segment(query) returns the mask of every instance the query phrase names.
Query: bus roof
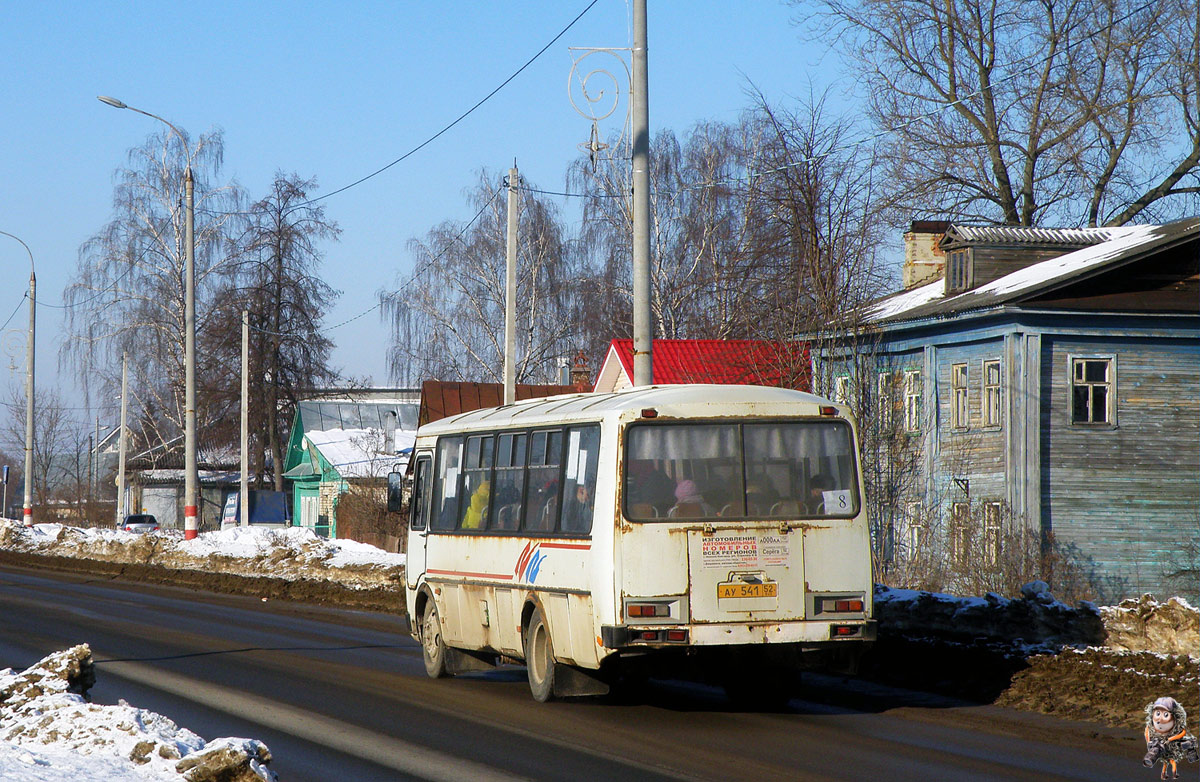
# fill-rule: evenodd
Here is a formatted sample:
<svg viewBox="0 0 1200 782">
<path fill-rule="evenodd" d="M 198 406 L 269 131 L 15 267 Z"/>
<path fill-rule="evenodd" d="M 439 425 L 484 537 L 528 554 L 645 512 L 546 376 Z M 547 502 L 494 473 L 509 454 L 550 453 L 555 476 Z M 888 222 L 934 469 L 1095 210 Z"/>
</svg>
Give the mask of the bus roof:
<svg viewBox="0 0 1200 782">
<path fill-rule="evenodd" d="M 577 420 L 598 420 L 653 407 L 663 416 L 706 416 L 756 412 L 767 415 L 778 415 L 784 412 L 781 407 L 798 405 L 817 406 L 833 404 L 828 400 L 808 393 L 775 387 L 717 384 L 685 384 L 635 387 L 607 393 L 575 393 L 520 401 L 512 405 L 479 409 L 436 421 L 421 427 L 418 435 L 435 434 L 470 429 L 493 429 Z M 839 415 L 847 415 L 846 410 L 838 409 Z"/>
</svg>

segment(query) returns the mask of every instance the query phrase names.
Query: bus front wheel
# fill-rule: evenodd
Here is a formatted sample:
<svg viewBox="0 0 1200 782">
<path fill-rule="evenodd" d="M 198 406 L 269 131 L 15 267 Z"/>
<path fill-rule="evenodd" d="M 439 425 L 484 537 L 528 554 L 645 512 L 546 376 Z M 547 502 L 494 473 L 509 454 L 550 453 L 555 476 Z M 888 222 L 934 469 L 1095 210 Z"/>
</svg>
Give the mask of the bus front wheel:
<svg viewBox="0 0 1200 782">
<path fill-rule="evenodd" d="M 433 678 L 442 678 L 448 675 L 446 663 L 447 651 L 443 637 L 440 619 L 434 600 L 430 597 L 425 604 L 421 622 L 421 641 L 425 668 L 428 675 Z"/>
<path fill-rule="evenodd" d="M 550 635 L 541 609 L 537 607 L 532 616 L 524 638 L 524 647 L 528 678 L 532 694 L 536 701 L 544 703 L 552 698 L 556 668 Z"/>
</svg>

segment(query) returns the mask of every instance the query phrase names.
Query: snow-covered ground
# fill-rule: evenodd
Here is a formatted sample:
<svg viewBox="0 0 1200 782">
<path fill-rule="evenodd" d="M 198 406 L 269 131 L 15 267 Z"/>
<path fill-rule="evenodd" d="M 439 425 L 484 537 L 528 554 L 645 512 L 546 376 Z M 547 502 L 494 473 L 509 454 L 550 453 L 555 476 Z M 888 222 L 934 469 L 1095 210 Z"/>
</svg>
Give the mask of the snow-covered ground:
<svg viewBox="0 0 1200 782">
<path fill-rule="evenodd" d="M 264 744 L 250 739 L 219 739 L 208 742 L 164 716 L 126 704 L 102 706 L 85 702 L 83 681 L 91 674 L 90 652 L 85 645 L 53 655 L 25 671 L 0 670 L 0 782 L 78 782 L 82 780 L 112 782 L 206 779 L 275 780 L 265 764 L 271 757 Z M 359 590 L 393 586 L 402 578 L 405 556 L 348 540 L 326 540 L 303 528 L 277 529 L 238 528 L 202 534 L 187 541 L 179 531 L 162 531 L 140 535 L 110 528 L 79 528 L 55 524 L 38 524 L 30 528 L 18 522 L 0 519 L 0 549 L 24 553 L 283 579 L 325 581 Z M 237 774 L 227 777 L 205 776 L 213 764 L 232 766 Z"/>
<path fill-rule="evenodd" d="M 0 782 L 77 782 L 88 780 L 111 782 L 144 782 L 219 779 L 235 782 L 273 782 L 277 778 L 267 767 L 271 757 L 268 748 L 256 739 L 224 738 L 207 741 L 163 716 L 123 702 L 113 707 L 88 703 L 84 696 L 95 680 L 90 651 L 85 644 L 50 655 L 24 671 L 0 670 Z"/>
<path fill-rule="evenodd" d="M 307 529 L 296 527 L 279 529 L 235 528 L 202 534 L 191 540 L 185 540 L 181 531 L 165 530 L 140 535 L 113 528 L 81 528 L 49 523 L 26 527 L 18 522 L 0 519 L 0 549 L 39 555 L 73 557 L 111 562 L 155 565 L 170 568 L 250 576 L 265 576 L 289 580 L 308 579 L 334 582 L 348 587 L 362 589 L 394 586 L 403 575 L 404 554 L 389 553 L 372 546 L 348 540 L 326 540 Z"/>
</svg>

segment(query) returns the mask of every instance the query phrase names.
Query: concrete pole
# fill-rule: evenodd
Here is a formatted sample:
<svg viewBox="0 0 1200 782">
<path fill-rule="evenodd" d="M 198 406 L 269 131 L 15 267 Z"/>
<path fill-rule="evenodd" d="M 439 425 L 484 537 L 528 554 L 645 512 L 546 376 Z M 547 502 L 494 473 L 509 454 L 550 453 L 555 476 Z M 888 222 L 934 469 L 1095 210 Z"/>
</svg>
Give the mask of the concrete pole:
<svg viewBox="0 0 1200 782">
<path fill-rule="evenodd" d="M 127 354 L 123 353 L 122 360 L 121 413 L 120 417 L 118 477 L 117 482 L 117 498 L 118 524 L 123 524 L 127 511 L 125 499 L 126 452 L 127 410 L 128 406 L 127 359 Z"/>
<path fill-rule="evenodd" d="M 650 206 L 647 47 L 647 17 L 646 0 L 635 0 L 633 16 L 632 88 L 631 92 L 632 104 L 633 260 L 633 278 L 634 310 L 633 314 L 634 386 L 652 385 L 652 326 L 650 300 L 651 283 L 650 272 Z"/>
<path fill-rule="evenodd" d="M 185 233 L 186 266 L 185 271 L 185 495 L 184 499 L 185 539 L 192 539 L 198 536 L 197 453 L 195 406 L 195 320 L 194 227 L 194 182 L 190 162 L 185 171 L 185 194 L 186 200 Z"/>
<path fill-rule="evenodd" d="M 507 227 L 507 252 L 506 275 L 505 314 L 504 396 L 504 405 L 512 405 L 515 401 L 515 387 L 516 369 L 515 365 L 516 343 L 516 318 L 515 314 L 517 278 L 518 222 L 519 197 L 518 192 L 518 170 L 514 163 L 509 173 Z"/>
<path fill-rule="evenodd" d="M 99 493 L 99 471 L 100 425 L 99 415 L 96 415 L 94 444 L 91 453 L 90 498 L 89 523 L 94 524 L 100 521 L 99 514 L 92 518 L 91 513 L 96 513 L 97 502 Z"/>
<path fill-rule="evenodd" d="M 248 526 L 249 506 L 248 465 L 248 394 L 249 354 L 249 331 L 248 310 L 242 310 L 242 331 L 241 360 L 242 364 L 241 383 L 241 412 L 240 435 L 241 468 L 240 473 L 240 499 L 239 526 Z"/>
<path fill-rule="evenodd" d="M 26 524 L 34 524 L 32 504 L 33 470 L 34 417 L 35 403 L 34 391 L 35 365 L 36 278 L 35 274 L 31 269 L 30 281 L 29 326 L 27 353 L 27 367 L 26 390 L 27 403 L 26 418 L 24 475 L 24 492 L 23 519 Z"/>
</svg>

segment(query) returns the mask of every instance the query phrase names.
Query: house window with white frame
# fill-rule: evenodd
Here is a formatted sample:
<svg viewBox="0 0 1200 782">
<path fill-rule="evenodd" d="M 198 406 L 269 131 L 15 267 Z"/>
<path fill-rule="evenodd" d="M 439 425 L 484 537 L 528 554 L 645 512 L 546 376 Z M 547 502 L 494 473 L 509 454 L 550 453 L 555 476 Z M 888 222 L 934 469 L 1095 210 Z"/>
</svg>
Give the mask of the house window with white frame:
<svg viewBox="0 0 1200 782">
<path fill-rule="evenodd" d="M 1001 363 L 999 359 L 985 360 L 982 365 L 983 389 L 982 401 L 983 427 L 1000 427 L 1002 422 L 1001 413 Z"/>
<path fill-rule="evenodd" d="M 951 428 L 956 429 L 968 429 L 969 421 L 968 394 L 968 367 L 966 363 L 951 365 Z"/>
<path fill-rule="evenodd" d="M 906 506 L 904 530 L 903 529 L 904 553 L 905 557 L 910 561 L 915 559 L 921 555 L 923 548 L 927 543 L 926 534 L 927 530 L 925 523 L 922 504 L 918 502 L 909 502 Z"/>
<path fill-rule="evenodd" d="M 905 409 L 905 428 L 908 433 L 919 432 L 921 428 L 922 398 L 922 383 L 920 370 L 909 370 L 905 372 L 904 381 Z"/>
<path fill-rule="evenodd" d="M 1002 539 L 1002 503 L 993 501 L 984 504 L 983 511 L 983 531 L 984 555 L 988 564 L 996 564 L 1000 558 Z"/>
<path fill-rule="evenodd" d="M 954 502 L 951 507 L 951 513 L 949 534 L 950 559 L 956 564 L 961 565 L 966 564 L 969 553 L 969 540 L 970 504 L 966 502 Z"/>
<path fill-rule="evenodd" d="M 895 403 L 893 396 L 894 379 L 890 372 L 882 372 L 878 374 L 877 382 L 878 410 L 880 429 L 887 430 L 891 428 L 893 417 L 893 410 Z"/>
<path fill-rule="evenodd" d="M 834 378 L 833 401 L 840 404 L 848 404 L 850 401 L 850 377 L 847 375 L 839 375 Z"/>
<path fill-rule="evenodd" d="M 1114 422 L 1115 402 L 1113 391 L 1113 357 L 1090 357 L 1086 358 L 1072 358 L 1072 424 L 1110 424 Z"/>
</svg>

